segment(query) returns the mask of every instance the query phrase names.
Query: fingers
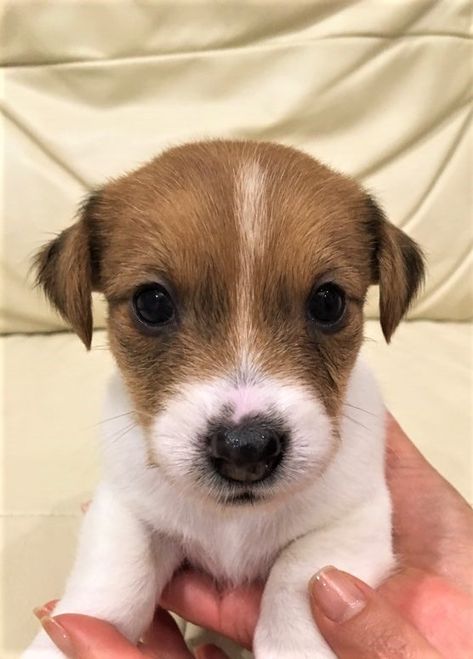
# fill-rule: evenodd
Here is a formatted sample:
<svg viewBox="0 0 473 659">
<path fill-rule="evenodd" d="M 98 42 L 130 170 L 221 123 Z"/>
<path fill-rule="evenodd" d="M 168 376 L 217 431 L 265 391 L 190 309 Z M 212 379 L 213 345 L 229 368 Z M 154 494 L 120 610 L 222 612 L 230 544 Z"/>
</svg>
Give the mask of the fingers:
<svg viewBox="0 0 473 659">
<path fill-rule="evenodd" d="M 147 654 L 158 659 L 190 659 L 192 656 L 187 648 L 186 644 L 176 623 L 170 614 L 162 609 L 157 609 L 152 625 L 145 636 L 144 641 L 141 647 Z"/>
<path fill-rule="evenodd" d="M 161 610 L 157 614 L 153 627 L 145 643 L 139 649 L 131 643 L 111 624 L 92 617 L 76 614 L 63 614 L 53 617 L 46 616 L 41 619 L 42 626 L 55 644 L 69 659 L 132 659 L 143 659 L 143 657 L 152 657 L 158 659 L 193 659 L 188 650 L 176 625 L 169 614 Z"/>
<path fill-rule="evenodd" d="M 456 490 L 429 464 L 412 443 L 392 416 L 388 415 L 386 473 L 393 506 L 394 545 L 397 553 L 401 555 L 404 563 L 416 568 L 433 572 L 448 578 L 468 594 L 473 595 L 473 587 L 471 577 L 471 547 L 473 543 L 473 513 L 470 506 Z"/>
<path fill-rule="evenodd" d="M 388 411 L 387 418 L 387 476 L 390 481 L 393 478 L 399 479 L 401 471 L 403 478 L 410 478 L 412 469 L 415 473 L 420 470 L 424 474 L 437 479 L 443 483 L 447 488 L 453 490 L 461 499 L 461 496 L 454 489 L 439 473 L 428 461 L 409 438 L 395 418 Z"/>
<path fill-rule="evenodd" d="M 331 567 L 326 567 L 313 578 L 309 586 L 309 593 L 312 612 L 319 629 L 337 656 L 342 659 L 440 659 L 440 655 L 400 614 L 383 600 L 381 596 L 355 577 Z"/>
<path fill-rule="evenodd" d="M 82 502 L 80 505 L 81 512 L 84 514 L 87 512 L 92 502 L 91 500 L 87 500 L 89 501 Z"/>
<path fill-rule="evenodd" d="M 55 599 L 56 600 L 51 600 L 39 607 L 36 607 L 33 611 L 34 615 L 41 621 L 43 617 L 52 615 L 54 609 L 59 600 Z"/>
<path fill-rule="evenodd" d="M 176 613 L 185 619 L 195 624 L 217 632 L 231 639 L 243 647 L 251 648 L 254 631 L 259 614 L 262 586 L 253 585 L 223 592 L 219 591 L 212 580 L 208 576 L 192 571 L 185 571 L 176 575 L 163 594 L 160 605 Z"/>
<path fill-rule="evenodd" d="M 44 629 L 58 648 L 70 659 L 112 659 L 119 656 L 123 659 L 142 659 L 143 654 L 124 637 L 109 623 L 87 616 L 76 614 L 63 614 L 53 617 L 45 617 L 40 620 Z"/>
<path fill-rule="evenodd" d="M 217 647 L 213 645 L 200 646 L 200 647 L 196 649 L 195 654 L 196 659 L 228 659 L 227 655 L 221 650 Z"/>
</svg>

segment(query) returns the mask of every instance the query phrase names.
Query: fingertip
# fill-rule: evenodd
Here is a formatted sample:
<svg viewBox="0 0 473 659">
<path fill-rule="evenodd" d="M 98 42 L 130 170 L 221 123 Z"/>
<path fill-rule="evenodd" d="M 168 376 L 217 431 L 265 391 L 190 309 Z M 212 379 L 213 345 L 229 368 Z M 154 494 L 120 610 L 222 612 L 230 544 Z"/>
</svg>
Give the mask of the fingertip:
<svg viewBox="0 0 473 659">
<path fill-rule="evenodd" d="M 59 600 L 50 600 L 44 604 L 33 609 L 33 614 L 40 620 L 45 617 L 50 615 L 53 611 Z"/>
<path fill-rule="evenodd" d="M 84 514 L 88 511 L 92 502 L 91 500 L 89 500 L 82 502 L 80 505 L 81 512 Z"/>
<path fill-rule="evenodd" d="M 387 417 L 386 422 L 388 434 L 393 434 L 397 437 L 404 439 L 408 439 L 406 434 L 399 422 L 392 414 L 391 412 L 387 411 Z"/>
<path fill-rule="evenodd" d="M 119 657 L 123 659 L 135 659 L 137 650 L 135 646 L 110 623 L 87 615 L 79 614 L 64 613 L 50 619 L 63 630 L 73 650 L 69 655 L 65 652 L 66 656 L 75 657 L 90 656 L 87 654 L 93 646 L 95 655 L 101 659 L 115 659 Z"/>
<path fill-rule="evenodd" d="M 361 582 L 351 575 L 332 566 L 326 566 L 316 573 L 309 583 L 309 590 L 312 608 L 317 608 L 328 619 L 338 624 L 346 621 L 358 614 L 367 605 L 367 593 L 360 587 Z"/>
<path fill-rule="evenodd" d="M 196 648 L 195 653 L 196 659 L 228 659 L 227 655 L 219 648 L 214 645 L 207 644 Z"/>
<path fill-rule="evenodd" d="M 331 566 L 327 566 L 319 571 L 309 582 L 310 605 L 314 619 L 320 631 L 337 656 L 349 656 L 355 659 L 364 659 L 368 656 L 384 657 L 386 659 L 400 659 L 407 656 L 406 649 L 411 656 L 433 659 L 440 659 L 436 652 L 408 620 L 404 619 L 400 612 L 383 599 L 378 592 L 356 577 Z"/>
<path fill-rule="evenodd" d="M 72 659 L 77 656 L 75 644 L 70 635 L 60 622 L 56 619 L 49 616 L 48 614 L 40 618 L 40 620 L 43 629 L 56 646 L 64 655 L 70 659 Z"/>
</svg>

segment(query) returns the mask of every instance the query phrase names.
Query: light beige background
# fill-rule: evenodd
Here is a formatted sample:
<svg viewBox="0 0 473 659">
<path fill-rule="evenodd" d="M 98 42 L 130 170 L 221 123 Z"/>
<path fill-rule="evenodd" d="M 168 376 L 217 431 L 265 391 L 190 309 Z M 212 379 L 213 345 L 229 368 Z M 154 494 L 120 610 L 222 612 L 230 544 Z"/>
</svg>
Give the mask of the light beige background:
<svg viewBox="0 0 473 659">
<path fill-rule="evenodd" d="M 390 218 L 423 245 L 429 260 L 427 286 L 389 348 L 384 345 L 376 320 L 376 295 L 369 301 L 366 352 L 384 388 L 388 404 L 432 462 L 471 500 L 472 492 L 473 249 L 472 92 L 473 88 L 472 5 L 469 0 L 386 0 L 287 2 L 202 0 L 183 2 L 80 1 L 9 2 L 1 5 L 1 208 L 2 214 L 1 329 L 11 335 L 1 338 L 2 386 L 3 636 L 0 657 L 15 658 L 37 628 L 30 608 L 60 594 L 76 542 L 80 502 L 89 497 L 99 472 L 95 447 L 104 382 L 112 366 L 103 330 L 97 332 L 90 355 L 70 333 L 35 334 L 66 329 L 31 284 L 28 272 L 31 255 L 42 243 L 71 222 L 80 199 L 91 188 L 153 156 L 166 146 L 201 137 L 239 137 L 275 140 L 300 147 L 361 180 L 381 200 Z M 103 309 L 97 301 L 96 325 L 103 328 Z"/>
</svg>

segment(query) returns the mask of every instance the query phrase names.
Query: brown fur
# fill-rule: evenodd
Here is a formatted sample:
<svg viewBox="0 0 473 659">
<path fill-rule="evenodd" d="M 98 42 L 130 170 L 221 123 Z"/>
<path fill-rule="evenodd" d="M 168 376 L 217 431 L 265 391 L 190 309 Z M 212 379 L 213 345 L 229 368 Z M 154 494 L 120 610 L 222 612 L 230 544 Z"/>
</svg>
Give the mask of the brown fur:
<svg viewBox="0 0 473 659">
<path fill-rule="evenodd" d="M 89 348 L 92 332 L 91 289 L 101 290 L 109 302 L 108 328 L 111 346 L 143 424 L 184 380 L 226 374 L 238 378 L 240 364 L 237 309 L 243 292 L 250 303 L 251 346 L 261 372 L 283 377 L 297 378 L 316 390 L 330 414 L 336 415 L 352 367 L 362 340 L 362 307 L 368 286 L 379 281 L 381 289 L 380 306 L 381 322 L 387 341 L 406 311 L 422 279 L 423 267 L 419 250 L 411 239 L 386 221 L 378 207 L 354 181 L 333 172 L 305 154 L 290 148 L 266 143 L 217 141 L 192 144 L 172 149 L 135 172 L 106 185 L 85 208 L 82 219 L 40 253 L 38 279 L 51 300 Z M 263 239 L 264 248 L 254 259 L 251 282 L 242 282 L 241 271 L 249 252 L 242 236 L 235 200 L 237 175 L 242 166 L 256 161 L 265 175 Z M 148 336 L 139 331 L 132 317 L 130 300 L 138 285 L 156 281 L 166 284 L 177 302 L 178 324 L 163 329 L 158 336 Z M 306 300 L 315 284 L 333 280 L 347 292 L 348 312 L 342 329 L 328 335 L 313 327 L 306 317 Z"/>
</svg>

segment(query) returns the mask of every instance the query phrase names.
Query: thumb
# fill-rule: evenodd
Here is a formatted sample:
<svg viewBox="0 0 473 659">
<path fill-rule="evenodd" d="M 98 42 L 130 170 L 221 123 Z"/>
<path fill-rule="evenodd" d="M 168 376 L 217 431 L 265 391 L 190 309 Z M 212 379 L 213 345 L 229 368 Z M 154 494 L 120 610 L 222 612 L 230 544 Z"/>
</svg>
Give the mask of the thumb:
<svg viewBox="0 0 473 659">
<path fill-rule="evenodd" d="M 309 592 L 312 613 L 320 631 L 339 659 L 440 659 L 440 655 L 400 613 L 392 607 L 374 590 L 358 579 L 331 566 L 327 566 L 318 572 L 310 581 Z"/>
<path fill-rule="evenodd" d="M 46 616 L 40 619 L 43 628 L 60 651 L 69 659 L 115 659 L 119 657 L 123 659 L 139 659 L 143 656 L 136 647 L 120 634 L 118 630 L 109 623 L 95 618 L 79 614 L 62 614 L 54 617 Z"/>
</svg>

